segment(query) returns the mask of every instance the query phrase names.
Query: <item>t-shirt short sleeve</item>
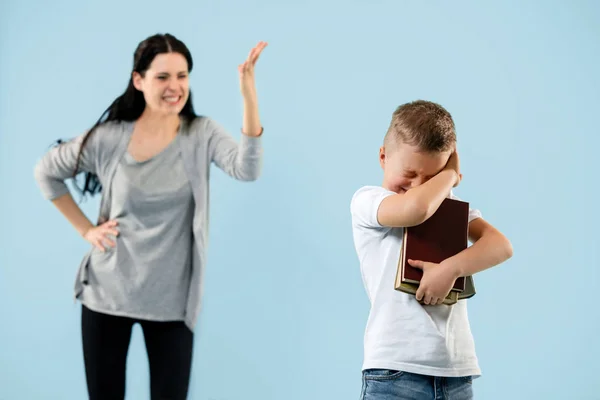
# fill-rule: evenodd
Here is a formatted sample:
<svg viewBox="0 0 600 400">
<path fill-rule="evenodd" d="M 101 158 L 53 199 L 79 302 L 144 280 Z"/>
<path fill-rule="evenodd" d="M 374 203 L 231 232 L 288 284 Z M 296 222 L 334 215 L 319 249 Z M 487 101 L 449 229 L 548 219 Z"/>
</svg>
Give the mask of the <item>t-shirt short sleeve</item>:
<svg viewBox="0 0 600 400">
<path fill-rule="evenodd" d="M 365 186 L 358 190 L 354 195 L 351 202 L 351 211 L 353 223 L 366 228 L 381 228 L 382 226 L 378 221 L 377 215 L 380 204 L 385 198 L 396 193 L 382 187 L 374 186 Z"/>
<path fill-rule="evenodd" d="M 474 220 L 482 217 L 480 210 L 472 208 L 469 203 L 469 211 L 468 222 L 470 223 Z M 461 199 L 455 195 L 451 191 L 449 198 L 460 201 Z"/>
</svg>

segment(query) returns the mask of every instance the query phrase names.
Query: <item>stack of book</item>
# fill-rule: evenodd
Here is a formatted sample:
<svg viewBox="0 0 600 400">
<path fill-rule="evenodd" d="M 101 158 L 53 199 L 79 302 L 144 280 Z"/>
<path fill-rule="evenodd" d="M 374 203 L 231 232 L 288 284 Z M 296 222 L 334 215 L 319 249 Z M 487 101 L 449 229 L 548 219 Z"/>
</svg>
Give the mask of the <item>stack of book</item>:
<svg viewBox="0 0 600 400">
<path fill-rule="evenodd" d="M 402 246 L 395 283 L 395 289 L 415 296 L 424 272 L 408 264 L 408 259 L 436 263 L 440 263 L 444 260 L 457 254 L 468 247 L 468 225 L 469 203 L 462 201 L 446 198 L 435 213 L 428 219 L 420 225 L 404 228 Z M 442 304 L 453 305 L 459 300 L 469 298 L 475 295 L 475 288 L 472 276 L 458 278 Z"/>
</svg>

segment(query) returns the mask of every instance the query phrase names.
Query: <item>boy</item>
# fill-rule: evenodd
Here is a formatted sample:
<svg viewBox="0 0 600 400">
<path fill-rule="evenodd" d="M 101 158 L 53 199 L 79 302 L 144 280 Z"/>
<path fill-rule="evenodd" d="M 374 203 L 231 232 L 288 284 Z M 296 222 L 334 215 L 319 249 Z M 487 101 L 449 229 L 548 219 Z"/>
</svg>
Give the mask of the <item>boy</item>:
<svg viewBox="0 0 600 400">
<path fill-rule="evenodd" d="M 401 245 L 403 228 L 417 225 L 428 219 L 437 209 L 446 197 L 456 198 L 451 191 L 461 180 L 454 122 L 450 114 L 440 105 L 426 101 L 417 101 L 399 106 L 394 113 L 378 157 L 384 173 L 383 186 L 367 186 L 358 190 L 352 198 L 351 209 L 354 242 L 359 260 L 363 280 L 371 305 L 364 338 L 364 353 L 362 399 L 377 400 L 407 399 L 422 400 L 446 399 L 453 400 L 473 399 L 472 379 L 481 375 L 468 320 L 466 300 L 462 300 L 452 306 L 443 305 L 442 301 L 458 277 L 472 275 L 503 262 L 512 256 L 512 245 L 501 233 L 483 219 L 478 210 L 470 209 L 468 236 L 473 246 L 439 264 L 410 260 L 410 264 L 423 270 L 424 274 L 416 297 L 396 290 L 394 284 Z"/>
</svg>

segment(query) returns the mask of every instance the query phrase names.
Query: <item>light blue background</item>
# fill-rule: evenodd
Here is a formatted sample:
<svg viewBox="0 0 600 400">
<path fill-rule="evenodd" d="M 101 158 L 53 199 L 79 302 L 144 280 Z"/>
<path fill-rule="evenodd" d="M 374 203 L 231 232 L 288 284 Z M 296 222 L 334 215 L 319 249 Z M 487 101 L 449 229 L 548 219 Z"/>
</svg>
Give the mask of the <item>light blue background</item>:
<svg viewBox="0 0 600 400">
<path fill-rule="evenodd" d="M 369 308 L 351 238 L 349 201 L 358 187 L 382 182 L 376 155 L 393 110 L 398 104 L 419 98 L 438 101 L 450 110 L 457 124 L 464 181 L 456 193 L 482 210 L 485 216 L 511 239 L 516 253 L 508 263 L 477 276 L 478 295 L 470 301 L 470 318 L 484 377 L 474 383 L 478 399 L 592 400 L 600 398 L 595 383 L 600 349 L 595 331 L 600 327 L 597 305 L 599 286 L 597 183 L 596 153 L 599 146 L 597 119 L 600 104 L 598 3 L 591 1 L 513 1 L 497 2 L 365 0 L 283 2 L 272 0 L 180 1 L 169 5 L 163 1 L 7 1 L 0 2 L 0 303 L 0 400 L 83 399 L 86 393 L 80 339 L 80 308 L 73 303 L 72 286 L 77 265 L 88 247 L 50 203 L 43 200 L 33 180 L 33 165 L 55 138 L 73 136 L 88 128 L 126 85 L 136 43 L 156 32 L 172 32 L 189 45 L 197 65 L 192 77 L 197 111 L 220 121 L 237 139 L 242 120 L 236 68 L 259 39 L 270 42 L 257 67 L 258 89 L 264 126 L 265 166 L 260 181 L 250 184 L 235 182 L 216 169 L 212 176 L 210 242 L 204 306 L 197 332 L 190 400 L 319 400 L 358 399 L 361 383 L 362 337 Z M 136 327 L 128 361 L 128 400 L 148 397 L 147 361 L 140 329 Z M 90 218 L 96 218 L 98 198 L 83 205 Z"/>
</svg>

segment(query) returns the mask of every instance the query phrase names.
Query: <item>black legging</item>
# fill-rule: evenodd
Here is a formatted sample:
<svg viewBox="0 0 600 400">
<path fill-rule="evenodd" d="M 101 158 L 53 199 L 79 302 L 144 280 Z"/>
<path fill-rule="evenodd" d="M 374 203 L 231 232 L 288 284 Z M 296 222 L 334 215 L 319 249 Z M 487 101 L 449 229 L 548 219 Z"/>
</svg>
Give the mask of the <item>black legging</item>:
<svg viewBox="0 0 600 400">
<path fill-rule="evenodd" d="M 192 358 L 193 334 L 182 321 L 172 322 L 159 322 L 140 320 L 98 313 L 82 306 L 82 328 L 83 350 L 88 390 L 90 400 L 105 399 L 117 400 L 125 398 L 126 362 L 133 324 L 140 323 L 143 331 L 150 367 L 150 388 L 152 400 L 183 400 L 187 398 Z"/>
</svg>

